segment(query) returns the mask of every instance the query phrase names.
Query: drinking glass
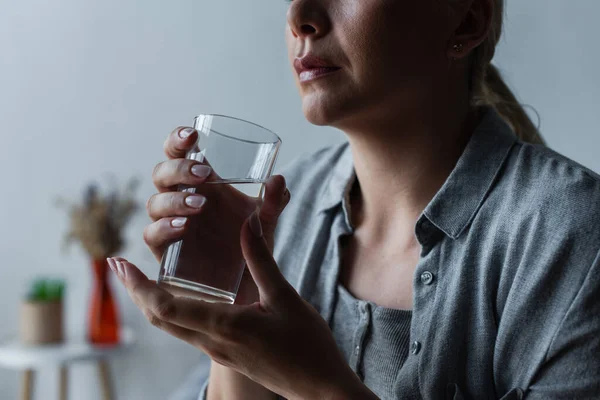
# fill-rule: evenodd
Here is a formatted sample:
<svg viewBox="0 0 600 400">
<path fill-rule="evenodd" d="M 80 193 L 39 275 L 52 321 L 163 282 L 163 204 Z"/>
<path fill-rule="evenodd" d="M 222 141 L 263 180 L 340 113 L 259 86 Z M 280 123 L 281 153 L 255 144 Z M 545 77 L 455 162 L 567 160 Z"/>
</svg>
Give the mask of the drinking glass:
<svg viewBox="0 0 600 400">
<path fill-rule="evenodd" d="M 246 266 L 240 243 L 241 228 L 246 219 L 261 206 L 265 182 L 271 175 L 281 143 L 280 138 L 274 133 L 258 125 L 239 119 L 218 115 L 200 115 L 195 118 L 194 127 L 199 133 L 197 142 L 187 154 L 187 158 L 210 166 L 213 170 L 206 182 L 198 186 L 180 186 L 179 191 L 201 194 L 207 199 L 199 215 L 189 217 L 183 238 L 169 246 L 163 255 L 158 284 L 176 296 L 186 296 L 211 302 L 234 303 L 240 282 Z"/>
</svg>

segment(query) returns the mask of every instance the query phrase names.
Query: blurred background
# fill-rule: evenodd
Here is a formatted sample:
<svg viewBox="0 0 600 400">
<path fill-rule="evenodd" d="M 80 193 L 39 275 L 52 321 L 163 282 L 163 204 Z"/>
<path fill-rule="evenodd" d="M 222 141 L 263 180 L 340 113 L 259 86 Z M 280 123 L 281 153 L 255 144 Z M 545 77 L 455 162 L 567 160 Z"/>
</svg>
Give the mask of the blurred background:
<svg viewBox="0 0 600 400">
<path fill-rule="evenodd" d="M 67 336 L 84 335 L 93 275 L 89 257 L 78 245 L 62 253 L 63 235 L 70 229 L 67 213 L 54 205 L 56 197 L 80 202 L 84 187 L 93 180 L 103 185 L 113 172 L 121 184 L 134 175 L 142 178 L 136 197 L 142 206 L 154 190 L 150 179 L 153 166 L 163 159 L 162 144 L 167 134 L 178 125 L 191 124 L 194 115 L 205 112 L 228 114 L 259 123 L 278 133 L 284 141 L 278 165 L 279 169 L 301 153 L 343 140 L 334 129 L 313 127 L 304 120 L 288 63 L 283 36 L 287 3 L 283 0 L 182 0 L 169 2 L 154 0 L 0 0 L 0 247 L 2 275 L 0 281 L 0 336 L 4 341 L 18 334 L 19 307 L 32 280 L 42 275 L 66 279 L 65 326 Z M 495 60 L 522 102 L 534 106 L 541 118 L 541 129 L 550 147 L 594 170 L 600 170 L 599 144 L 600 108 L 600 54 L 597 50 L 599 2 L 595 0 L 568 2 L 561 0 L 508 0 L 506 33 Z M 114 281 L 112 285 L 123 323 L 134 330 L 137 340 L 135 347 L 110 359 L 118 399 L 137 400 L 166 399 L 200 357 L 197 351 L 150 326 Z M 154 278 L 159 268 L 142 241 L 142 231 L 148 221 L 143 209 L 123 231 L 128 244 L 123 253 Z M 70 368 L 69 394 L 72 399 L 100 399 L 96 366 L 83 363 Z M 57 392 L 57 371 L 48 368 L 37 376 L 35 399 L 54 399 Z M 0 399 L 18 398 L 20 373 L 0 368 Z"/>
</svg>

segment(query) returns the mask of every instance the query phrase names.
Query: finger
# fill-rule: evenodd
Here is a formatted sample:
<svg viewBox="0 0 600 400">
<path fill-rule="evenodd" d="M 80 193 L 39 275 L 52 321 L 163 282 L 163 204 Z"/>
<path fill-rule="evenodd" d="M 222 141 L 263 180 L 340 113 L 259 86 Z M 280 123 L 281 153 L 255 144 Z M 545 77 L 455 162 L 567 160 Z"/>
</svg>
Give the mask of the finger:
<svg viewBox="0 0 600 400">
<path fill-rule="evenodd" d="M 157 164 L 153 172 L 152 177 L 155 186 L 160 192 L 171 191 L 179 185 L 184 185 L 195 186 L 203 183 L 210 178 L 213 172 L 209 165 L 202 164 L 197 161 L 185 159 L 174 159 L 165 161 Z"/>
<path fill-rule="evenodd" d="M 125 259 L 120 257 L 108 258 L 109 265 L 126 288 L 129 295 L 133 302 L 148 316 L 165 320 L 161 315 L 171 313 L 171 309 L 175 303 L 175 297 L 165 290 L 159 287 L 155 282 L 150 280 L 134 265 L 130 263 Z"/>
<path fill-rule="evenodd" d="M 259 290 L 262 305 L 263 299 L 266 299 L 266 305 L 272 304 L 289 296 L 295 294 L 295 290 L 285 279 L 281 273 L 262 234 L 262 228 L 256 211 L 244 224 L 242 228 L 241 239 L 241 244 L 243 255 L 245 259 L 249 270 Z"/>
<path fill-rule="evenodd" d="M 143 234 L 144 241 L 150 248 L 157 259 L 160 260 L 165 249 L 168 245 L 181 239 L 185 233 L 188 222 L 188 217 L 176 217 L 174 218 L 163 218 L 154 222 L 146 227 Z"/>
<path fill-rule="evenodd" d="M 166 192 L 153 195 L 148 201 L 146 206 L 148 214 L 153 221 L 166 217 L 187 216 L 199 214 L 206 202 L 206 198 L 202 195 L 183 192 Z"/>
<path fill-rule="evenodd" d="M 154 297 L 153 301 L 162 303 L 167 301 L 174 297 L 171 294 L 157 286 L 155 282 L 150 280 L 134 265 L 127 262 L 127 260 L 121 257 L 107 258 L 110 267 L 127 289 L 129 295 L 136 305 L 143 311 L 148 308 L 150 302 L 145 298 L 137 295 L 141 293 L 150 293 Z"/>
<path fill-rule="evenodd" d="M 211 341 L 208 335 L 169 322 L 165 317 L 166 313 L 170 315 L 171 311 L 175 306 L 176 298 L 166 291 L 158 287 L 154 281 L 150 281 L 136 266 L 130 263 L 126 259 L 119 257 L 115 257 L 112 259 L 108 259 L 109 264 L 126 287 L 129 295 L 138 308 L 142 311 L 151 324 L 160 329 L 170 334 L 195 346 L 204 347 L 210 345 Z"/>
<path fill-rule="evenodd" d="M 169 159 L 185 158 L 187 153 L 195 144 L 198 137 L 198 133 L 194 128 L 188 127 L 179 127 L 171 132 L 164 143 L 164 151 Z"/>
<path fill-rule="evenodd" d="M 286 187 L 286 182 L 284 177 L 280 175 L 277 175 L 270 178 L 266 183 L 264 200 L 260 210 L 260 217 L 263 229 L 267 237 L 271 236 L 275 229 L 279 217 L 287 205 L 290 199 L 289 192 Z"/>
<path fill-rule="evenodd" d="M 149 280 L 136 266 L 121 258 L 113 260 L 119 272 L 118 276 L 126 287 L 130 296 L 138 308 L 142 309 L 154 325 L 161 324 L 156 319 L 189 330 L 220 339 L 230 339 L 234 332 L 241 333 L 242 329 L 238 324 L 246 307 L 235 307 L 222 303 L 211 303 L 186 297 L 176 297 Z"/>
</svg>

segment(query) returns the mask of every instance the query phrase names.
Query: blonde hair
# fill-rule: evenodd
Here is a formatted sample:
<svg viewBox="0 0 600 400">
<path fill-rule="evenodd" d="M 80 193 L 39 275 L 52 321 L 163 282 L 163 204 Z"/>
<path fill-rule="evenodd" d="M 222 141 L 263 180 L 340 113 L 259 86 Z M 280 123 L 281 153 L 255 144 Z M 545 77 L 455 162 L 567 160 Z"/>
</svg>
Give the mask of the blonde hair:
<svg viewBox="0 0 600 400">
<path fill-rule="evenodd" d="M 474 106 L 492 106 L 513 129 L 518 137 L 523 141 L 536 144 L 546 144 L 537 128 L 504 80 L 500 72 L 491 62 L 494 56 L 496 47 L 501 37 L 504 17 L 504 0 L 495 0 L 493 17 L 489 34 L 482 44 L 475 49 L 472 58 L 472 86 L 473 94 L 472 101 Z"/>
</svg>

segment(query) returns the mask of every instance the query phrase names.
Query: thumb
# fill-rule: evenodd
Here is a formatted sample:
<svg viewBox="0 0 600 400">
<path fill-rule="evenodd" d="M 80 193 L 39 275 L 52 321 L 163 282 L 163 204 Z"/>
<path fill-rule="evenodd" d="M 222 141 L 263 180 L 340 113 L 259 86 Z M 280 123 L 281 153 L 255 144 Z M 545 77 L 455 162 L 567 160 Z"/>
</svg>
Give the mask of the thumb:
<svg viewBox="0 0 600 400">
<path fill-rule="evenodd" d="M 249 270 L 256 285 L 258 287 L 261 300 L 261 305 L 265 299 L 267 303 L 262 305 L 278 304 L 285 297 L 296 294 L 294 289 L 286 280 L 281 273 L 266 242 L 257 212 L 254 212 L 248 220 L 244 223 L 241 233 L 241 248 Z"/>
<path fill-rule="evenodd" d="M 279 217 L 289 202 L 290 200 L 290 194 L 286 186 L 286 182 L 284 177 L 280 175 L 277 175 L 270 178 L 265 185 L 265 193 L 263 203 L 260 210 L 260 219 L 265 237 L 269 246 L 272 248 L 273 244 L 273 238 Z"/>
</svg>

